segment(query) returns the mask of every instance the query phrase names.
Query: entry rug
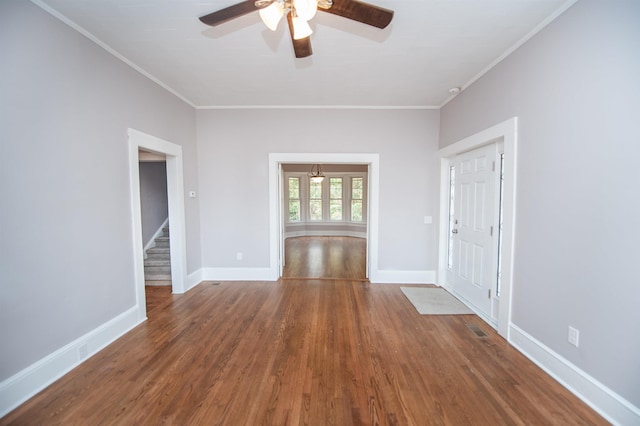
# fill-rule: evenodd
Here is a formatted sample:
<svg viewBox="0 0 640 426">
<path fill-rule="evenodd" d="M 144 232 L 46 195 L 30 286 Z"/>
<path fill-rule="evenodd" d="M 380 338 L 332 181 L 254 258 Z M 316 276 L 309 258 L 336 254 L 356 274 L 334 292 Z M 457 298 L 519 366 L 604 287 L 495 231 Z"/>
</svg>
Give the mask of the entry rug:
<svg viewBox="0 0 640 426">
<path fill-rule="evenodd" d="M 429 288 L 417 287 L 401 287 L 402 292 L 414 306 L 419 313 L 423 315 L 449 315 L 472 314 L 475 313 L 443 288 L 437 288 L 433 287 Z"/>
</svg>

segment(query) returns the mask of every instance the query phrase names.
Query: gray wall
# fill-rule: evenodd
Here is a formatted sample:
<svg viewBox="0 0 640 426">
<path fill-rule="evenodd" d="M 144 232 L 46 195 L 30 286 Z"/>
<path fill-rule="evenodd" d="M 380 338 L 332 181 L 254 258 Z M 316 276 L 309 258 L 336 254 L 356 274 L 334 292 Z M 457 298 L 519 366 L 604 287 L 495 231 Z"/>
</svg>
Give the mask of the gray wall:
<svg viewBox="0 0 640 426">
<path fill-rule="evenodd" d="M 634 404 L 640 407 L 640 308 L 640 282 L 636 268 L 640 259 L 640 230 L 634 225 L 640 216 L 640 198 L 638 194 L 640 146 L 638 127 L 640 112 L 640 2 L 582 0 L 441 110 L 441 145 L 445 146 L 513 116 L 519 116 L 519 139 L 513 307 L 513 323 Z M 580 347 L 576 348 L 566 343 L 569 324 L 580 330 Z"/>
<path fill-rule="evenodd" d="M 139 167 L 142 228 L 142 236 L 144 246 L 148 243 L 158 229 L 168 217 L 167 179 L 166 166 L 166 162 L 140 162 Z"/>
<path fill-rule="evenodd" d="M 269 267 L 268 153 L 380 153 L 379 268 L 389 270 L 435 270 L 437 266 L 436 228 L 423 224 L 423 215 L 432 215 L 437 220 L 439 165 L 437 154 L 439 112 L 431 110 L 199 110 L 197 114 L 198 157 L 201 187 L 200 195 L 203 267 Z M 245 253 L 241 265 L 236 259 L 237 251 Z M 281 125 L 285 116 L 287 125 Z"/>
<path fill-rule="evenodd" d="M 131 127 L 183 146 L 185 163 L 185 187 L 197 189 L 194 110 L 78 33 L 30 2 L 2 0 L 0 6 L 0 216 L 0 381 L 7 378 L 134 306 L 135 300 L 127 128 Z M 200 268 L 198 209 L 196 202 L 186 204 L 188 271 Z"/>
</svg>

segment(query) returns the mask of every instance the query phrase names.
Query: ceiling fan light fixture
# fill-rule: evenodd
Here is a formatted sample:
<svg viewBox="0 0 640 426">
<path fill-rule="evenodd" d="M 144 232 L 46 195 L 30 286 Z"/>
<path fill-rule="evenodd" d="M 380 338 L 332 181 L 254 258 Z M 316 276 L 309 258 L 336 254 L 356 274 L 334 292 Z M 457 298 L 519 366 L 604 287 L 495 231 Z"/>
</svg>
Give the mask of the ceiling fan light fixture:
<svg viewBox="0 0 640 426">
<path fill-rule="evenodd" d="M 259 12 L 261 18 L 264 24 L 272 31 L 276 31 L 278 24 L 282 18 L 284 14 L 284 7 L 279 1 L 275 1 L 267 7 L 260 9 Z"/>
<path fill-rule="evenodd" d="M 276 31 L 281 20 L 285 16 L 292 41 L 293 49 L 296 58 L 305 58 L 312 55 L 311 40 L 310 36 L 313 32 L 309 24 L 310 20 L 315 16 L 318 9 L 348 19 L 381 29 L 386 28 L 392 20 L 394 12 L 388 9 L 367 3 L 361 0 L 243 0 L 238 3 L 199 17 L 200 22 L 214 27 L 258 10 L 264 24 L 272 31 Z"/>
<path fill-rule="evenodd" d="M 317 5 L 317 0 L 293 0 L 293 7 L 296 11 L 296 15 L 306 21 L 311 20 L 315 15 L 317 11 L 318 3 Z"/>
<path fill-rule="evenodd" d="M 293 28 L 293 37 L 296 41 L 310 36 L 313 32 L 307 21 L 299 17 L 295 16 L 292 18 Z"/>
<path fill-rule="evenodd" d="M 333 1 L 331 0 L 317 0 L 317 6 L 323 9 L 330 9 L 333 4 Z"/>
</svg>

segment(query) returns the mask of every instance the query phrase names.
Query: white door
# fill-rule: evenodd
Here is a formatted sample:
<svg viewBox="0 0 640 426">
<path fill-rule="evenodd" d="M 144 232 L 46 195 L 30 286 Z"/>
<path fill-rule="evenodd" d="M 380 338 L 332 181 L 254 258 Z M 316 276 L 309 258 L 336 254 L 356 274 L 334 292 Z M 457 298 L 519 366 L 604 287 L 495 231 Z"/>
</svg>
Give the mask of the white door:
<svg viewBox="0 0 640 426">
<path fill-rule="evenodd" d="M 495 161 L 496 157 L 496 145 L 492 144 L 457 156 L 455 163 L 454 208 L 454 220 L 452 229 L 453 237 L 453 287 L 456 292 L 482 312 L 490 316 L 491 312 L 492 290 L 496 281 L 497 273 L 496 257 L 497 241 L 495 205 L 496 187 Z"/>
</svg>

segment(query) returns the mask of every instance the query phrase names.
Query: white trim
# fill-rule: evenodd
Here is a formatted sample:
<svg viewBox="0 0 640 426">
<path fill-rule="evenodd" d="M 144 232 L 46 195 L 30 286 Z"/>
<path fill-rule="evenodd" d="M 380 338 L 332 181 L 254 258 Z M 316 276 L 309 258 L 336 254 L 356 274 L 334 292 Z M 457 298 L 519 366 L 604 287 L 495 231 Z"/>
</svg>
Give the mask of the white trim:
<svg viewBox="0 0 640 426">
<path fill-rule="evenodd" d="M 640 424 L 640 409 L 588 374 L 512 323 L 510 329 L 510 343 L 528 358 L 570 391 L 590 406 L 612 424 L 625 425 Z"/>
<path fill-rule="evenodd" d="M 378 218 L 379 211 L 378 207 L 379 199 L 379 163 L 380 159 L 378 153 L 269 153 L 268 157 L 269 165 L 269 203 L 270 225 L 270 264 L 271 276 L 279 277 L 280 238 L 282 234 L 279 206 L 281 198 L 281 189 L 278 184 L 280 165 L 284 163 L 331 164 L 365 164 L 369 166 L 367 182 L 368 197 L 367 224 L 367 276 L 370 280 L 377 273 L 378 265 Z"/>
<path fill-rule="evenodd" d="M 185 284 L 185 292 L 191 289 L 203 281 L 203 269 L 199 269 L 195 271 L 188 275 Z"/>
<path fill-rule="evenodd" d="M 447 281 L 447 255 L 448 227 L 449 217 L 448 212 L 449 202 L 448 198 L 449 190 L 449 165 L 453 157 L 464 152 L 499 141 L 503 142 L 505 156 L 504 167 L 503 229 L 502 238 L 502 263 L 500 307 L 497 326 L 498 333 L 508 340 L 509 328 L 511 321 L 512 295 L 515 223 L 517 164 L 517 116 L 470 136 L 444 148 L 439 151 L 441 161 L 439 243 L 438 278 L 438 284 L 447 288 L 452 288 Z"/>
<path fill-rule="evenodd" d="M 359 232 L 357 231 L 352 231 L 328 230 L 324 231 L 320 230 L 314 231 L 293 231 L 285 232 L 284 237 L 285 239 L 290 238 L 300 237 L 307 236 L 343 236 L 348 237 L 361 238 L 366 239 L 366 231 Z"/>
<path fill-rule="evenodd" d="M 147 78 L 166 90 L 187 104 L 194 108 L 196 108 L 194 104 L 178 92 L 128 59 L 104 42 L 90 32 L 67 17 L 40 0 L 32 0 L 30 1 L 42 9 L 87 38 L 124 63 Z"/>
<path fill-rule="evenodd" d="M 464 84 L 460 87 L 462 92 L 486 74 L 492 69 L 509 56 L 543 29 L 568 9 L 575 4 L 579 0 L 567 0 L 567 1 L 541 22 L 528 33 L 489 64 Z M 446 98 L 439 108 L 443 107 L 461 93 L 460 92 Z"/>
<path fill-rule="evenodd" d="M 436 110 L 440 109 L 440 106 L 423 106 L 419 105 L 415 106 L 386 106 L 364 105 L 222 105 L 218 106 L 212 105 L 210 106 L 196 106 L 195 108 L 199 110 L 225 110 L 248 109 L 262 110 L 283 109 L 294 109 L 298 110 L 303 109 L 332 110 L 343 110 L 347 109 L 354 110 Z"/>
<path fill-rule="evenodd" d="M 142 240 L 142 232 L 140 198 L 139 159 L 138 150 L 142 149 L 166 155 L 168 208 L 170 227 L 170 246 L 172 289 L 173 293 L 178 294 L 185 292 L 186 269 L 186 233 L 184 203 L 184 195 L 182 147 L 178 145 L 155 137 L 133 129 L 128 129 L 130 166 L 130 182 L 132 217 L 132 233 L 135 277 L 136 298 L 140 318 L 146 317 L 146 312 L 144 272 L 144 260 Z"/>
<path fill-rule="evenodd" d="M 277 271 L 274 271 L 273 268 L 202 268 L 200 271 L 202 281 L 277 281 L 279 277 Z"/>
<path fill-rule="evenodd" d="M 145 259 L 146 259 L 147 255 L 146 253 L 148 249 L 155 247 L 155 239 L 159 237 L 163 234 L 163 228 L 166 227 L 169 221 L 169 220 L 168 216 L 165 220 L 146 244 L 143 249 L 143 251 Z"/>
<path fill-rule="evenodd" d="M 134 306 L 121 314 L 45 357 L 0 383 L 0 418 L 8 413 L 66 374 L 86 360 L 145 320 L 138 317 L 138 309 Z M 86 350 L 86 358 L 81 357 L 81 348 Z"/>
<path fill-rule="evenodd" d="M 422 270 L 417 271 L 399 270 L 376 270 L 369 279 L 371 283 L 402 284 L 436 284 L 436 271 Z"/>
<path fill-rule="evenodd" d="M 195 285 L 202 281 L 277 281 L 279 278 L 278 273 L 274 274 L 272 268 L 201 268 L 197 273 L 193 273 Z M 392 270 L 378 270 L 374 278 L 370 278 L 371 283 L 404 284 L 434 284 L 436 281 L 436 271 L 414 271 Z"/>
</svg>

